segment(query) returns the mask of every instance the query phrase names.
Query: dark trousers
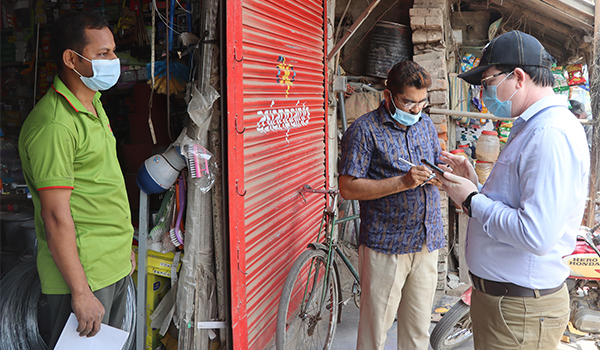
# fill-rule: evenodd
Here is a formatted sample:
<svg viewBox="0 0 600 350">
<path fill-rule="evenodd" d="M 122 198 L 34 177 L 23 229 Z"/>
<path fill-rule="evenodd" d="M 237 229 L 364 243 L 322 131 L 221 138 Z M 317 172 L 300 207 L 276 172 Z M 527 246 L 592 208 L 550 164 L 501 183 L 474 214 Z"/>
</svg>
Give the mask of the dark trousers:
<svg viewBox="0 0 600 350">
<path fill-rule="evenodd" d="M 101 322 L 117 328 L 121 328 L 125 314 L 128 276 L 113 284 L 92 293 L 96 296 L 105 308 L 104 318 Z M 49 344 L 49 349 L 53 350 L 66 323 L 70 315 L 73 311 L 71 305 L 71 294 L 59 294 L 57 295 L 46 295 L 50 310 L 51 338 Z"/>
</svg>

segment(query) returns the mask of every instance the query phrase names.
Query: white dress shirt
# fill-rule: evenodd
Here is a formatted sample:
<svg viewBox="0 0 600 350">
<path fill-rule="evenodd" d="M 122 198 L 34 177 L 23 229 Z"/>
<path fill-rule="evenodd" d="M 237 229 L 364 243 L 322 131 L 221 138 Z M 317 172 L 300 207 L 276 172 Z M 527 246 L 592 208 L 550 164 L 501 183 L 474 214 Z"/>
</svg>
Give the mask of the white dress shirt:
<svg viewBox="0 0 600 350">
<path fill-rule="evenodd" d="M 469 269 L 478 277 L 494 281 L 513 283 L 527 288 L 542 289 L 557 287 L 569 276 L 569 268 L 561 262 L 563 256 L 572 253 L 586 203 L 588 184 L 590 157 L 583 127 L 567 107 L 567 99 L 563 96 L 548 96 L 538 101 L 529 108 L 514 122 L 510 137 L 480 194 L 473 197 L 471 205 L 472 217 L 469 223 L 467 236 L 466 259 Z"/>
</svg>

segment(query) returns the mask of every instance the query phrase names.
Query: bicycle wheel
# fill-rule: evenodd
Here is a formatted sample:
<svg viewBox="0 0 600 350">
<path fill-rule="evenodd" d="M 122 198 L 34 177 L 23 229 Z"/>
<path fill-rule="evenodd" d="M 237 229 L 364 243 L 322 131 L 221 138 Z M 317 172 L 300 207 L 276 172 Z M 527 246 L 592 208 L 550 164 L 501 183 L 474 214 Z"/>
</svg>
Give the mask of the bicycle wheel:
<svg viewBox="0 0 600 350">
<path fill-rule="evenodd" d="M 324 251 L 309 249 L 302 253 L 294 263 L 286 279 L 280 299 L 277 316 L 276 345 L 277 350 L 293 350 L 297 349 L 310 350 L 326 350 L 331 347 L 338 319 L 338 276 L 332 264 L 327 277 L 327 256 Z"/>
</svg>

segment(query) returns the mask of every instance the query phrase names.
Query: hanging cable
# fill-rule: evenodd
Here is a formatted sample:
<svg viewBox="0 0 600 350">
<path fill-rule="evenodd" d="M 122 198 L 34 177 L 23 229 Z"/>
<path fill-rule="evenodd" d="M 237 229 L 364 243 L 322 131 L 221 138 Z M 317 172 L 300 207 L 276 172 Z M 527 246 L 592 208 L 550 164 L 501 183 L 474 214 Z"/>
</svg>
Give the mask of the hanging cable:
<svg viewBox="0 0 600 350">
<path fill-rule="evenodd" d="M 192 11 L 186 9 L 179 1 L 180 0 L 175 0 L 178 5 L 179 5 L 180 9 L 189 14 L 192 14 Z M 180 25 L 179 27 L 181 27 Z"/>
<path fill-rule="evenodd" d="M 170 22 L 166 17 L 161 14 L 157 6 L 156 1 L 157 0 L 152 0 L 154 10 L 158 15 L 159 19 L 164 23 L 166 27 L 170 29 L 175 33 L 179 35 L 181 34 L 181 32 L 177 30 L 174 29 L 174 27 L 178 27 L 176 28 L 180 30 L 183 28 L 180 26 Z"/>
</svg>

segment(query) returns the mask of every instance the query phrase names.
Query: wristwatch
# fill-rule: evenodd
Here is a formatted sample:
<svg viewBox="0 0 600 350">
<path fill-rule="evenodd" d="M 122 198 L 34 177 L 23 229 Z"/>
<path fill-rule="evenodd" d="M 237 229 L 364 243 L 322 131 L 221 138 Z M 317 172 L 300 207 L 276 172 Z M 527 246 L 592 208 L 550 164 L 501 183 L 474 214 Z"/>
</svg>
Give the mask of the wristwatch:
<svg viewBox="0 0 600 350">
<path fill-rule="evenodd" d="M 462 204 L 463 210 L 468 216 L 468 217 L 472 217 L 471 209 L 471 205 L 472 197 L 480 193 L 477 191 L 473 191 L 467 196 L 465 200 Z"/>
</svg>

